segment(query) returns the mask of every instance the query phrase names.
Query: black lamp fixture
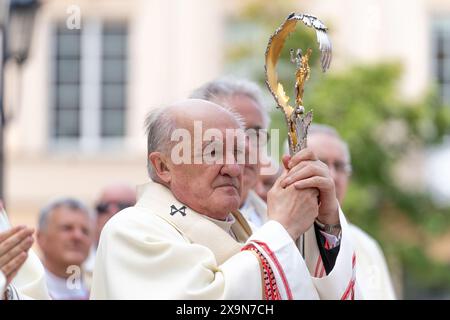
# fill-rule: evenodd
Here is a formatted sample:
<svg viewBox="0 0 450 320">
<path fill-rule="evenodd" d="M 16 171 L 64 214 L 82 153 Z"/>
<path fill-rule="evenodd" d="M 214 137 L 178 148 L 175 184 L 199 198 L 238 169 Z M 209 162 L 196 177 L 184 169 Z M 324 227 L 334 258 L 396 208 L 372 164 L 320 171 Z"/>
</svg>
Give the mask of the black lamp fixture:
<svg viewBox="0 0 450 320">
<path fill-rule="evenodd" d="M 1 53 L 0 62 L 0 199 L 4 198 L 4 151 L 3 149 L 5 120 L 4 103 L 4 68 L 7 62 L 12 60 L 20 66 L 27 60 L 30 49 L 33 33 L 35 17 L 39 7 L 39 0 L 0 0 L 0 55 Z"/>
<path fill-rule="evenodd" d="M 35 16 L 39 7 L 39 2 L 36 0 L 10 0 L 8 22 L 8 26 L 6 30 L 6 53 L 5 59 L 14 59 L 17 63 L 22 64 L 27 59 L 31 45 L 33 33 Z"/>
</svg>

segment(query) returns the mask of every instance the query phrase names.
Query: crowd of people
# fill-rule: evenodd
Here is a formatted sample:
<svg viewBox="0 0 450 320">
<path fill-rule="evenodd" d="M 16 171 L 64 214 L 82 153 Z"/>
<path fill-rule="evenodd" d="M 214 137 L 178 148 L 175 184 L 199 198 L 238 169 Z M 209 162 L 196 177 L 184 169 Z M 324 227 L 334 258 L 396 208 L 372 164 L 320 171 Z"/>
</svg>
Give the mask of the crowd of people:
<svg viewBox="0 0 450 320">
<path fill-rule="evenodd" d="M 123 184 L 108 185 L 102 190 L 94 209 L 71 197 L 53 200 L 41 209 L 36 232 L 28 227 L 9 227 L 6 216 L 2 217 L 0 233 L 0 293 L 4 299 L 267 299 L 396 299 L 384 256 L 376 241 L 358 227 L 348 222 L 341 207 L 352 171 L 349 147 L 336 130 L 329 126 L 313 124 L 309 130 L 308 147 L 293 156 L 284 155 L 280 163 L 263 155 L 258 144 L 249 143 L 248 138 L 240 145 L 238 135 L 228 139 L 228 130 L 251 130 L 267 135 L 270 119 L 257 85 L 245 79 L 221 78 L 207 83 L 193 92 L 188 99 L 151 110 L 146 120 L 149 183 L 136 188 Z M 174 158 L 174 150 L 181 150 L 172 137 L 179 135 L 177 129 L 189 134 L 188 148 L 182 148 L 181 162 Z M 195 142 L 196 126 L 200 121 L 204 134 L 199 148 Z M 39 258 L 32 252 L 33 234 L 41 253 Z M 277 167 L 271 174 L 261 174 L 268 164 Z M 250 161 L 248 155 L 253 152 L 259 156 L 257 161 Z M 195 161 L 200 152 L 200 158 L 216 161 Z M 237 161 L 243 153 L 245 162 Z"/>
</svg>

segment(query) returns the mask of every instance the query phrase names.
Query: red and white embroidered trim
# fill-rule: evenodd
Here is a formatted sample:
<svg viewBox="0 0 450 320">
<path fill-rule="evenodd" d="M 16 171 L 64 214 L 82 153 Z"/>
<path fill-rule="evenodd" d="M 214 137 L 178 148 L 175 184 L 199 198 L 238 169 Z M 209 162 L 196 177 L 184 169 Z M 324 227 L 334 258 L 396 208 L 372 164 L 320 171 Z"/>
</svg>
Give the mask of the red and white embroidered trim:
<svg viewBox="0 0 450 320">
<path fill-rule="evenodd" d="M 274 252 L 269 248 L 267 244 L 261 241 L 253 240 L 251 241 L 255 243 L 261 247 L 269 257 L 277 269 L 278 273 L 280 276 L 282 280 L 284 287 L 286 291 L 288 301 L 289 300 L 293 300 L 293 296 L 286 276 L 283 269 L 276 256 Z"/>
<path fill-rule="evenodd" d="M 242 251 L 246 250 L 254 252 L 257 256 L 259 258 L 262 271 L 263 280 L 263 284 L 264 300 L 281 300 L 281 295 L 279 291 L 275 277 L 272 269 L 269 263 L 266 258 L 254 245 L 250 243 L 243 247 L 241 250 Z"/>
<path fill-rule="evenodd" d="M 341 298 L 341 300 L 354 300 L 354 294 L 355 296 L 354 288 L 356 280 L 356 267 L 355 269 L 356 263 L 356 257 L 355 253 L 353 253 L 352 260 L 352 276 L 346 289 L 344 293 Z"/>
<path fill-rule="evenodd" d="M 316 263 L 315 271 L 314 273 L 314 277 L 318 278 L 322 278 L 325 274 L 325 268 L 320 254 L 319 253 L 318 259 Z M 325 239 L 324 247 L 327 251 L 328 250 L 335 248 L 331 246 L 327 239 Z"/>
</svg>

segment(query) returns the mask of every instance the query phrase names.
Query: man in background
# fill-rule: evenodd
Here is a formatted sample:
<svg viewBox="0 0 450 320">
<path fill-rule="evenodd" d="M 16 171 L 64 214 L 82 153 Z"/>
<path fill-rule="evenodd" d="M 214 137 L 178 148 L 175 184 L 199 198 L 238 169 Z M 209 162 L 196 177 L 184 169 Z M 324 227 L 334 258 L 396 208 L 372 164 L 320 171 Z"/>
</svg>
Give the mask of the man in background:
<svg viewBox="0 0 450 320">
<path fill-rule="evenodd" d="M 395 299 L 395 295 L 392 283 L 383 253 L 378 244 L 374 239 L 365 232 L 353 224 L 349 223 L 349 230 L 352 236 L 353 244 L 356 254 L 356 273 L 359 284 L 365 299 Z M 334 128 L 324 125 L 314 124 L 309 128 L 308 135 L 308 146 L 317 156 L 317 157 L 329 167 L 331 175 L 335 183 L 336 193 L 339 203 L 343 203 L 346 193 L 351 173 L 351 161 L 349 149 L 347 144 L 340 136 Z M 317 269 L 320 272 L 321 267 L 319 262 Z"/>
<path fill-rule="evenodd" d="M 109 219 L 118 212 L 126 208 L 134 205 L 136 201 L 136 193 L 135 189 L 128 185 L 124 183 L 115 183 L 105 186 L 102 190 L 97 202 L 96 207 L 96 214 L 95 246 L 97 248 L 101 232 L 104 226 Z"/>
<path fill-rule="evenodd" d="M 85 273 L 85 277 L 86 283 L 90 286 L 95 263 L 95 258 L 100 236 L 104 226 L 107 222 L 112 217 L 118 212 L 128 207 L 133 206 L 136 202 L 136 192 L 134 188 L 125 183 L 119 182 L 106 185 L 101 191 L 95 206 L 96 217 L 94 241 L 91 247 L 89 256 L 83 266 Z"/>
<path fill-rule="evenodd" d="M 274 184 L 278 178 L 282 175 L 283 171 L 282 172 L 283 167 L 278 164 L 273 158 L 270 158 L 270 166 L 274 168 L 278 168 L 274 174 L 260 174 L 258 177 L 257 182 L 254 188 L 254 190 L 259 197 L 266 202 L 267 202 L 267 194 Z"/>
<path fill-rule="evenodd" d="M 37 241 L 42 252 L 42 259 L 46 272 L 46 280 L 50 296 L 54 299 L 70 300 L 87 299 L 89 296 L 89 291 L 84 279 L 82 266 L 89 254 L 89 251 L 93 241 L 93 223 L 90 211 L 83 203 L 75 199 L 69 198 L 63 198 L 50 203 L 41 210 L 39 220 L 37 235 Z"/>
</svg>

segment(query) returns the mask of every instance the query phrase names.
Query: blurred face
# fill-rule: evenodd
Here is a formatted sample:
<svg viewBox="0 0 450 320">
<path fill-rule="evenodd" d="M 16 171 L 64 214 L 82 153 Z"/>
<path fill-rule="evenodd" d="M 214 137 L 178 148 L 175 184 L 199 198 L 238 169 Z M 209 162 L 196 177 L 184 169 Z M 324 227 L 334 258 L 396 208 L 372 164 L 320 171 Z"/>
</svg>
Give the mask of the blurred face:
<svg viewBox="0 0 450 320">
<path fill-rule="evenodd" d="M 92 226 L 86 213 L 82 211 L 61 206 L 55 209 L 49 216 L 46 230 L 40 230 L 38 234 L 38 242 L 44 255 L 45 260 L 47 264 L 55 265 L 54 269 L 66 268 L 71 265 L 81 265 L 87 259 L 92 241 Z"/>
<path fill-rule="evenodd" d="M 308 135 L 308 145 L 321 161 L 328 165 L 335 184 L 337 197 L 340 204 L 344 200 L 347 189 L 350 174 L 349 165 L 344 145 L 339 139 L 329 134 L 316 133 Z"/>
<path fill-rule="evenodd" d="M 280 171 L 273 175 L 259 175 L 258 180 L 258 181 L 255 187 L 255 191 L 258 195 L 260 197 L 266 202 L 267 202 L 267 194 L 274 184 L 279 176 L 281 175 L 281 171 Z"/>
<path fill-rule="evenodd" d="M 98 245 L 99 238 L 102 230 L 107 221 L 115 214 L 123 209 L 134 205 L 136 201 L 136 195 L 134 189 L 127 186 L 121 186 L 112 186 L 105 189 L 100 198 L 96 207 L 97 215 L 95 235 L 95 241 Z"/>
<path fill-rule="evenodd" d="M 244 152 L 238 149 L 237 143 L 233 143 L 234 148 L 227 147 L 226 129 L 238 129 L 239 126 L 236 120 L 219 107 L 220 113 L 210 117 L 202 118 L 202 123 L 203 129 L 213 128 L 222 133 L 223 140 L 213 139 L 202 142 L 201 151 L 203 155 L 214 156 L 216 152 L 221 153 L 224 160 L 222 164 L 216 162 L 210 163 L 192 164 L 174 164 L 170 159 L 167 164 L 170 174 L 170 178 L 169 187 L 176 198 L 181 202 L 198 212 L 213 218 L 222 220 L 226 218 L 230 212 L 235 211 L 239 208 L 241 197 L 243 165 L 237 164 L 237 158 L 238 154 Z M 193 137 L 193 131 L 189 122 L 193 119 L 187 121 L 181 126 L 191 131 L 191 137 Z M 213 144 L 223 147 L 211 151 L 214 155 L 207 154 L 208 149 Z"/>
<path fill-rule="evenodd" d="M 263 114 L 255 101 L 244 95 L 236 95 L 226 100 L 227 105 L 243 117 L 247 129 L 253 129 L 257 130 L 262 129 L 268 129 L 265 127 Z M 257 163 L 252 164 L 247 161 L 244 168 L 242 198 L 241 206 L 243 203 L 247 197 L 248 191 L 256 186 L 260 170 L 260 162 L 258 157 Z M 248 152 L 258 152 L 254 150 L 258 147 L 254 144 L 249 144 L 249 148 Z"/>
</svg>

